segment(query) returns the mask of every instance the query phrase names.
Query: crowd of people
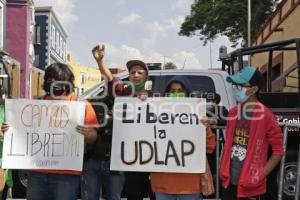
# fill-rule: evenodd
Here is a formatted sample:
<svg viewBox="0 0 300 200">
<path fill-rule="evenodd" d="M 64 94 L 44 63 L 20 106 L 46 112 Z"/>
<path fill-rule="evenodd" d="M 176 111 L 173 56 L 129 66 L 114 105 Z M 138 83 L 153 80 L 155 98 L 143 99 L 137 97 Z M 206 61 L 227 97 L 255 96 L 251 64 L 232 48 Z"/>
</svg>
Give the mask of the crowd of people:
<svg viewBox="0 0 300 200">
<path fill-rule="evenodd" d="M 165 200 L 196 200 L 214 194 L 215 190 L 211 169 L 217 170 L 211 162 L 210 154 L 214 153 L 216 144 L 216 137 L 212 125 L 226 125 L 223 151 L 219 169 L 222 188 L 221 193 L 222 200 L 229 200 L 264 199 L 266 192 L 266 178 L 279 162 L 283 154 L 282 133 L 273 114 L 269 109 L 259 102 L 259 92 L 263 82 L 262 74 L 254 67 L 244 67 L 239 73 L 227 77 L 227 82 L 231 83 L 238 104 L 229 110 L 228 117 L 224 118 L 212 114 L 216 111 L 208 112 L 207 116 L 199 119 L 206 128 L 206 151 L 207 155 L 205 172 L 198 174 L 193 173 L 135 172 L 111 171 L 110 166 L 113 120 L 111 113 L 115 96 L 128 96 L 145 100 L 151 96 L 151 91 L 145 87 L 149 78 L 147 65 L 143 61 L 137 60 L 131 60 L 126 63 L 129 74 L 129 84 L 124 84 L 112 74 L 104 62 L 105 52 L 105 45 L 98 45 L 93 48 L 92 53 L 102 75 L 107 82 L 108 95 L 103 100 L 110 110 L 102 117 L 107 117 L 107 125 L 100 128 L 94 124 L 101 125 L 103 119 L 98 120 L 91 104 L 86 101 L 85 114 L 85 125 L 78 125 L 75 130 L 84 136 L 86 146 L 82 172 L 67 170 L 31 170 L 28 177 L 27 199 L 31 200 L 48 199 L 77 199 L 79 191 L 81 191 L 81 198 L 85 200 L 98 200 L 101 195 L 101 187 L 105 190 L 105 200 L 120 200 L 123 193 L 128 200 L 141 200 L 147 195 L 150 199 Z M 43 88 L 46 94 L 40 99 L 49 100 L 77 101 L 77 97 L 73 94 L 74 82 L 74 76 L 67 65 L 60 63 L 54 63 L 46 68 L 45 72 Z M 168 83 L 162 96 L 166 96 L 175 98 L 192 96 L 192 89 L 188 79 L 183 76 L 174 76 Z M 2 120 L 1 133 L 2 137 L 9 128 L 9 124 Z M 219 95 L 215 94 L 212 103 L 219 104 L 221 100 Z M 268 156 L 268 149 L 270 145 L 272 149 L 271 156 Z M 225 109 L 221 106 L 217 106 L 213 109 Z M 61 84 L 56 84 L 57 80 Z"/>
</svg>

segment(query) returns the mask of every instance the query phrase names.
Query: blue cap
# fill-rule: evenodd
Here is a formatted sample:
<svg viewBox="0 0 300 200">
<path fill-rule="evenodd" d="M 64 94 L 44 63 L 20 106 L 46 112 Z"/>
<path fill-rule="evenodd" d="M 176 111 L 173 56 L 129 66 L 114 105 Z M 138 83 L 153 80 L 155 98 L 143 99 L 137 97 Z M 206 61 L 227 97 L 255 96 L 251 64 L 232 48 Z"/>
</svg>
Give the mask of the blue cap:
<svg viewBox="0 0 300 200">
<path fill-rule="evenodd" d="M 247 67 L 243 67 L 238 73 L 227 77 L 226 80 L 227 82 L 239 85 L 248 84 L 252 85 L 252 86 L 256 85 L 261 86 L 263 79 L 261 74 L 257 69 L 257 68 L 249 66 L 245 66 Z"/>
</svg>

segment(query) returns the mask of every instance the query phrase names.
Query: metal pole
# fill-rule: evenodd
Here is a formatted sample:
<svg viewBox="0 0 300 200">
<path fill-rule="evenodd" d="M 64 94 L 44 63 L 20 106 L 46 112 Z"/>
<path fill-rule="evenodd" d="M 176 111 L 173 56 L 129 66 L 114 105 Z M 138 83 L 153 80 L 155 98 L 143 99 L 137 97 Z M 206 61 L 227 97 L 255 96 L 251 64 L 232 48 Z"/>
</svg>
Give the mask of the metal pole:
<svg viewBox="0 0 300 200">
<path fill-rule="evenodd" d="M 220 155 L 219 157 L 220 152 L 219 154 L 220 144 L 220 130 L 222 129 L 218 128 L 216 130 L 216 139 L 217 137 L 216 142 L 217 142 L 216 147 L 216 169 L 215 167 L 216 171 L 216 195 L 215 195 L 217 200 L 219 200 L 220 193 L 220 189 L 219 186 L 220 186 L 219 181 L 219 161 Z"/>
<path fill-rule="evenodd" d="M 187 57 L 185 57 L 185 58 L 182 69 L 186 68 L 185 67 Z"/>
<path fill-rule="evenodd" d="M 210 47 L 209 45 L 210 51 L 210 67 L 212 70 L 212 51 L 211 44 L 211 40 L 209 41 Z"/>
<path fill-rule="evenodd" d="M 297 174 L 296 187 L 295 196 L 295 200 L 298 200 L 299 198 L 299 193 L 300 179 L 300 145 L 299 143 L 298 158 L 298 170 Z"/>
<path fill-rule="evenodd" d="M 281 160 L 280 169 L 280 176 L 278 190 L 278 200 L 282 200 L 283 186 L 284 170 L 285 170 L 284 167 L 286 155 L 287 136 L 288 134 L 288 128 L 289 127 L 285 126 L 284 127 L 283 144 L 284 154 Z"/>
<path fill-rule="evenodd" d="M 296 41 L 296 48 L 297 56 L 298 72 L 298 106 L 300 106 L 300 41 L 298 38 Z"/>
<path fill-rule="evenodd" d="M 248 0 L 248 45 L 246 46 L 251 47 L 251 0 Z M 250 67 L 251 63 L 251 55 L 248 55 L 248 64 Z"/>
<path fill-rule="evenodd" d="M 225 61 L 222 61 L 222 71 L 225 71 L 226 67 Z"/>
<path fill-rule="evenodd" d="M 241 50 L 238 55 L 239 71 L 240 70 L 243 68 L 243 56 Z M 233 74 L 234 72 L 234 65 L 233 67 Z"/>
<path fill-rule="evenodd" d="M 273 51 L 271 51 L 273 50 L 269 51 L 268 63 L 267 78 L 267 92 L 272 92 L 272 74 L 273 58 Z"/>
<path fill-rule="evenodd" d="M 166 59 L 167 57 L 171 57 L 170 56 L 169 56 L 164 55 L 160 57 L 163 57 L 163 63 L 164 61 L 163 65 L 163 69 L 165 69 Z"/>
</svg>

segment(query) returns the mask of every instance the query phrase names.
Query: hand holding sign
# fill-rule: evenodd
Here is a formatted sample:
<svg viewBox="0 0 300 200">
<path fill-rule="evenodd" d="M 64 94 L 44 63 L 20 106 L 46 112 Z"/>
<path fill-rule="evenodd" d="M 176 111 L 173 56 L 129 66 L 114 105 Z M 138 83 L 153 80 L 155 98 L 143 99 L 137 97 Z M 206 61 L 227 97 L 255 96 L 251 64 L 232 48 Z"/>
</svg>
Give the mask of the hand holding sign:
<svg viewBox="0 0 300 200">
<path fill-rule="evenodd" d="M 9 125 L 7 122 L 3 122 L 1 127 L 1 131 L 4 133 L 8 130 L 10 126 Z"/>
<path fill-rule="evenodd" d="M 3 122 L 1 126 L 1 128 L 0 137 L 4 137 L 5 132 L 9 129 L 9 124 L 5 122 Z"/>
<path fill-rule="evenodd" d="M 85 141 L 86 143 L 91 144 L 96 141 L 97 137 L 97 132 L 96 128 L 92 126 L 87 126 L 79 125 L 77 126 L 76 127 L 76 131 L 82 134 L 83 136 L 84 134 Z"/>
</svg>

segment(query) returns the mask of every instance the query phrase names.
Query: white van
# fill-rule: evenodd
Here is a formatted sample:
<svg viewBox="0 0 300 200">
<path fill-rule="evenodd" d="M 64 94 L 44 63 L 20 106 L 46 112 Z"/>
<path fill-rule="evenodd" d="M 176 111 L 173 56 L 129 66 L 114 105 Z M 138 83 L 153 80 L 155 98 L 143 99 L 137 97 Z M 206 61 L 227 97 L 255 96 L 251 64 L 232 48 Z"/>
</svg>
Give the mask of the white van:
<svg viewBox="0 0 300 200">
<path fill-rule="evenodd" d="M 162 94 L 164 89 L 165 89 L 166 85 L 171 78 L 176 75 L 182 75 L 189 79 L 192 85 L 192 92 L 200 92 L 204 93 L 209 92 L 213 92 L 218 93 L 221 97 L 221 104 L 227 108 L 228 110 L 236 104 L 234 97 L 232 88 L 230 84 L 226 82 L 226 78 L 229 74 L 227 72 L 219 70 L 150 70 L 149 73 L 150 80 L 152 81 L 152 93 L 158 93 Z M 79 97 L 82 99 L 87 99 L 89 100 L 96 99 L 100 99 L 105 89 L 104 86 L 104 81 L 99 84 L 88 90 Z M 122 80 L 127 80 L 128 76 L 128 72 L 125 72 L 116 76 Z"/>
</svg>

